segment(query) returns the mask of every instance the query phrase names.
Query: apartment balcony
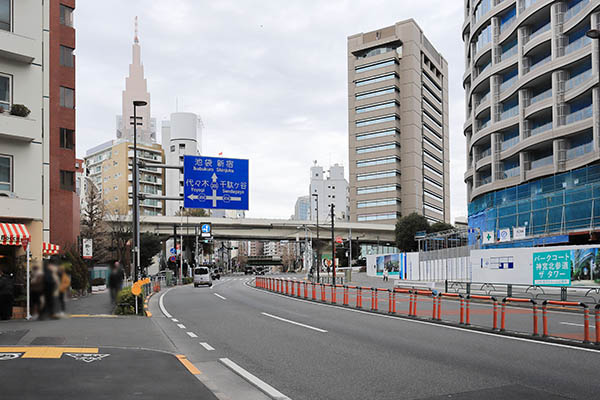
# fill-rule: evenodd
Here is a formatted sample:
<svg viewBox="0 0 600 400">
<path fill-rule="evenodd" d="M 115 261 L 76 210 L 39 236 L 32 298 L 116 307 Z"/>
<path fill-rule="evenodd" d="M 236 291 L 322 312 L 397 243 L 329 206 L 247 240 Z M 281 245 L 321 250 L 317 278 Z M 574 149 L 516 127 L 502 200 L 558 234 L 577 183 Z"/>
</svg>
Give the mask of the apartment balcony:
<svg viewBox="0 0 600 400">
<path fill-rule="evenodd" d="M 590 104 L 590 105 L 584 108 L 570 114 L 566 116 L 566 123 L 567 125 L 587 119 L 592 117 L 593 115 L 593 104 Z"/>
<path fill-rule="evenodd" d="M 32 142 L 30 141 L 41 140 L 41 128 L 36 120 L 26 117 L 20 117 L 11 115 L 6 111 L 0 115 L 0 137 L 16 140 Z"/>
<path fill-rule="evenodd" d="M 34 39 L 3 30 L 0 30 L 0 58 L 3 58 L 22 63 L 31 64 L 36 57 L 36 43 Z"/>
</svg>

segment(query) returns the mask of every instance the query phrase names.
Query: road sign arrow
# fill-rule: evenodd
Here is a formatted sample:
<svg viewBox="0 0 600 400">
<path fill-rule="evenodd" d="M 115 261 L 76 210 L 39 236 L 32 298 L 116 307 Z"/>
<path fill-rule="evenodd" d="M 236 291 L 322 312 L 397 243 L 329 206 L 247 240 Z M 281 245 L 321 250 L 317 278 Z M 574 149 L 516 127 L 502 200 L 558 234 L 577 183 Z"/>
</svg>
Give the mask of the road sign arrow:
<svg viewBox="0 0 600 400">
<path fill-rule="evenodd" d="M 212 177 L 210 178 L 212 178 L 212 182 L 217 182 L 217 177 L 216 173 L 213 173 Z"/>
<path fill-rule="evenodd" d="M 191 194 L 187 197 L 191 200 L 197 200 L 199 197 L 200 196 L 193 194 Z"/>
</svg>

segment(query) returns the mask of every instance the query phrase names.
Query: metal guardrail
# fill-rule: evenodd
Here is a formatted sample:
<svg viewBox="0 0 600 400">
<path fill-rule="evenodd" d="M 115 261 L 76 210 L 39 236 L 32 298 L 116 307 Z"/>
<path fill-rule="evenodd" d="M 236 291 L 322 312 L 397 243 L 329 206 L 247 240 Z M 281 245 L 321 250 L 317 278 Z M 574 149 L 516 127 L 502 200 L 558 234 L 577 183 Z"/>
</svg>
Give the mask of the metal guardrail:
<svg viewBox="0 0 600 400">
<path fill-rule="evenodd" d="M 526 297 L 537 300 L 562 301 L 575 301 L 590 304 L 600 304 L 600 286 L 558 286 L 517 284 L 501 283 L 477 282 L 453 281 L 445 280 L 444 292 L 459 293 L 465 295 L 477 294 L 492 295 L 498 298 L 507 297 Z"/>
</svg>

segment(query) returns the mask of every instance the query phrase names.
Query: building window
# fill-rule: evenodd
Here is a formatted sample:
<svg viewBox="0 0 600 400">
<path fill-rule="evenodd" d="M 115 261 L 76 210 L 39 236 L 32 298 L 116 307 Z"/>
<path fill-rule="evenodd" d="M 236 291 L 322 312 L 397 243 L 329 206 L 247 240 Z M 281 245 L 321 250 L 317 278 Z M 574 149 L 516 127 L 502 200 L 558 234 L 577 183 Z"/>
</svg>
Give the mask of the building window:
<svg viewBox="0 0 600 400">
<path fill-rule="evenodd" d="M 60 147 L 66 149 L 74 149 L 74 130 L 72 130 L 64 128 L 60 128 Z"/>
<path fill-rule="evenodd" d="M 181 150 L 185 150 L 185 146 L 186 148 L 185 144 L 179 144 L 179 149 Z"/>
<path fill-rule="evenodd" d="M 12 7 L 12 0 L 0 0 L 0 30 L 11 31 Z"/>
<path fill-rule="evenodd" d="M 68 67 L 74 67 L 74 57 L 73 53 L 74 49 L 64 46 L 60 45 L 60 65 Z"/>
<path fill-rule="evenodd" d="M 175 145 L 171 145 L 170 147 L 170 151 L 173 152 L 175 152 Z"/>
<path fill-rule="evenodd" d="M 12 192 L 12 156 L 6 155 L 0 155 L 0 191 L 7 191 Z"/>
<path fill-rule="evenodd" d="M 61 4 L 60 7 L 60 22 L 61 24 L 66 26 L 73 27 L 73 15 L 74 9 L 67 6 Z"/>
<path fill-rule="evenodd" d="M 75 176 L 74 172 L 61 170 L 60 173 L 60 181 L 61 189 L 70 191 L 74 191 L 74 186 Z"/>
<path fill-rule="evenodd" d="M 3 107 L 5 111 L 9 111 L 11 103 L 11 77 L 7 75 L 0 75 L 0 107 Z"/>
<path fill-rule="evenodd" d="M 70 88 L 60 86 L 60 105 L 67 108 L 74 109 L 75 107 L 75 99 L 74 90 Z"/>
</svg>

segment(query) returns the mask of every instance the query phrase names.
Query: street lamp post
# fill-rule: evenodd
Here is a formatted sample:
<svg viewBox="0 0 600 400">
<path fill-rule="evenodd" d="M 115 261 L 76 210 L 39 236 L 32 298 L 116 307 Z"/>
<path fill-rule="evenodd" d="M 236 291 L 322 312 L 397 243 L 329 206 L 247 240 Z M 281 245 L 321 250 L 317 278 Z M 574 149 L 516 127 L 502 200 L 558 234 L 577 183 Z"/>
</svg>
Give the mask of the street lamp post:
<svg viewBox="0 0 600 400">
<path fill-rule="evenodd" d="M 138 270 L 140 266 L 140 250 L 139 217 L 139 174 L 137 162 L 137 126 L 142 124 L 138 122 L 137 111 L 137 107 L 146 106 L 147 101 L 133 101 L 133 121 L 132 123 L 134 127 L 134 147 L 133 168 L 132 172 L 133 176 L 133 229 L 134 251 L 135 252 L 134 259 L 134 281 L 137 281 L 138 275 Z"/>
<path fill-rule="evenodd" d="M 316 231 L 317 239 L 316 243 L 317 251 L 317 261 L 316 265 L 317 283 L 320 283 L 320 270 L 321 262 L 319 244 L 319 207 L 318 209 L 319 201 L 319 197 L 318 193 L 314 193 L 310 195 L 316 198 Z"/>
</svg>

